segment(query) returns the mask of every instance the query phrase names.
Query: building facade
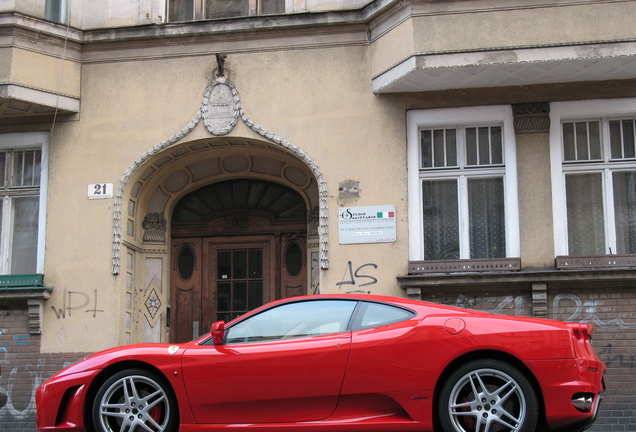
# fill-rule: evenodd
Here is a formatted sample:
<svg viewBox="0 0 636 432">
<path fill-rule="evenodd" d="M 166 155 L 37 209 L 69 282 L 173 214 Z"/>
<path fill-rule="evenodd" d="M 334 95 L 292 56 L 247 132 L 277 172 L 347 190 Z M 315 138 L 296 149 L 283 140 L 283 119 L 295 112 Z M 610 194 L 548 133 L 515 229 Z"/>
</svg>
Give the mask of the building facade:
<svg viewBox="0 0 636 432">
<path fill-rule="evenodd" d="M 408 297 L 499 313 L 595 323 L 594 347 L 608 366 L 606 396 L 593 431 L 630 431 L 636 426 L 635 397 L 629 390 L 636 379 L 636 82 L 636 1 L 626 0 L 374 0 L 237 0 L 230 2 L 194 0 L 2 0 L 0 10 L 0 430 L 34 430 L 34 389 L 54 372 L 91 352 L 131 342 L 183 342 L 204 333 L 215 320 L 230 319 L 270 300 L 304 294 L 358 292 Z"/>
</svg>

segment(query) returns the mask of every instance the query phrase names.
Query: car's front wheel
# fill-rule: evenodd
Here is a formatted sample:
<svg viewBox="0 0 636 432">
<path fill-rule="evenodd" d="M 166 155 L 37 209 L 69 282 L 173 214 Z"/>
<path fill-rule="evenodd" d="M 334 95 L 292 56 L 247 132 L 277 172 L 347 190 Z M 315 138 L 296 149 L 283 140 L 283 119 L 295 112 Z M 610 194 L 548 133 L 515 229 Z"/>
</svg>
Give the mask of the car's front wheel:
<svg viewBox="0 0 636 432">
<path fill-rule="evenodd" d="M 440 392 L 438 408 L 439 420 L 444 432 L 534 432 L 537 427 L 539 411 L 536 393 L 527 378 L 516 368 L 507 363 L 497 360 L 478 360 L 464 364 L 453 372 L 445 382 Z"/>
<path fill-rule="evenodd" d="M 140 369 L 130 369 L 116 373 L 103 383 L 99 389 L 93 402 L 92 411 L 92 418 L 96 431 L 103 432 L 169 432 L 178 430 L 178 418 L 177 405 L 172 391 L 166 380 L 160 375 Z"/>
</svg>

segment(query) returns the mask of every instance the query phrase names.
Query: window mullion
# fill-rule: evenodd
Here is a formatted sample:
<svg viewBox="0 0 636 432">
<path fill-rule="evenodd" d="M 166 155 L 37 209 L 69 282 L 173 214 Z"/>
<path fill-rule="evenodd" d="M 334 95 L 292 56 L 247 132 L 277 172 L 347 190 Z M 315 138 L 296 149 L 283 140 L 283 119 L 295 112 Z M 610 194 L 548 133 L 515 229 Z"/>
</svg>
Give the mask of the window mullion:
<svg viewBox="0 0 636 432">
<path fill-rule="evenodd" d="M 615 209 L 613 189 L 613 181 L 612 170 L 606 169 L 603 176 L 604 178 L 603 186 L 605 206 L 605 223 L 606 253 L 611 254 L 617 253 L 616 225 L 615 214 Z"/>
<path fill-rule="evenodd" d="M 466 175 L 460 175 L 458 179 L 459 221 L 459 228 L 460 258 L 463 259 L 468 259 L 471 257 L 470 250 L 470 227 L 469 208 L 468 185 L 468 181 Z"/>
<path fill-rule="evenodd" d="M 603 183 L 605 223 L 606 253 L 617 253 L 617 248 L 615 209 L 613 189 L 613 180 L 612 171 L 608 169 L 603 169 Z M 607 163 L 611 160 L 611 146 L 609 118 L 601 118 L 602 133 L 601 137 L 602 141 L 603 157 L 604 162 Z M 621 157 L 624 152 L 624 133 L 621 126 Z"/>
<path fill-rule="evenodd" d="M 2 232 L 1 251 L 2 257 L 0 265 L 2 274 L 9 274 L 11 266 L 10 255 L 11 257 L 11 249 L 13 225 L 12 214 L 12 208 L 13 200 L 9 197 L 3 197 L 2 218 L 3 223 L 1 228 Z"/>
<path fill-rule="evenodd" d="M 205 6 L 205 0 L 194 0 L 194 8 L 193 12 L 194 20 L 196 20 L 205 19 L 206 15 Z"/>
</svg>

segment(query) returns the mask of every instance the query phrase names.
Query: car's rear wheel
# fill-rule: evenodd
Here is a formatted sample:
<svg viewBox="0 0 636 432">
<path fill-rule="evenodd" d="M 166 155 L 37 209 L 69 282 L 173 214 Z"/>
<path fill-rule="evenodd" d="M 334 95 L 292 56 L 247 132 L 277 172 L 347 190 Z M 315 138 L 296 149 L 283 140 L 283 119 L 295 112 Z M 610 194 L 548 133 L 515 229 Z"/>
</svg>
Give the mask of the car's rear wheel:
<svg viewBox="0 0 636 432">
<path fill-rule="evenodd" d="M 140 369 L 130 369 L 116 373 L 103 383 L 99 389 L 93 402 L 92 411 L 92 417 L 95 430 L 99 432 L 169 432 L 178 430 L 178 416 L 177 405 L 172 391 L 166 380 L 160 375 Z"/>
<path fill-rule="evenodd" d="M 445 432 L 534 432 L 537 427 L 539 411 L 536 393 L 527 378 L 516 368 L 507 363 L 497 360 L 477 360 L 464 364 L 453 372 L 445 382 L 440 392 L 438 411 L 440 424 Z"/>
</svg>

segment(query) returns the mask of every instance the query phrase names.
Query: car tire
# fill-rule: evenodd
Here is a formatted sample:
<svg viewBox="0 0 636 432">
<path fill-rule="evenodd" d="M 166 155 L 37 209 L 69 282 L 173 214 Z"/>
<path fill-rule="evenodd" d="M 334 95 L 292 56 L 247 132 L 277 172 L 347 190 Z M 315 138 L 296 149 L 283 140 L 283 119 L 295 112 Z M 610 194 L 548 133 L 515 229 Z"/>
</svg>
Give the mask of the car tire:
<svg viewBox="0 0 636 432">
<path fill-rule="evenodd" d="M 140 369 L 129 369 L 118 372 L 106 380 L 100 387 L 93 401 L 92 410 L 92 418 L 95 431 L 100 432 L 116 432 L 136 430 L 143 431 L 151 430 L 157 432 L 170 432 L 178 430 L 178 409 L 175 396 L 170 386 L 165 378 L 158 374 Z"/>
<path fill-rule="evenodd" d="M 505 362 L 492 359 L 469 361 L 452 372 L 443 384 L 439 395 L 438 418 L 444 432 L 532 432 L 536 431 L 539 417 L 539 407 L 536 392 L 527 378 L 515 367 Z"/>
</svg>

